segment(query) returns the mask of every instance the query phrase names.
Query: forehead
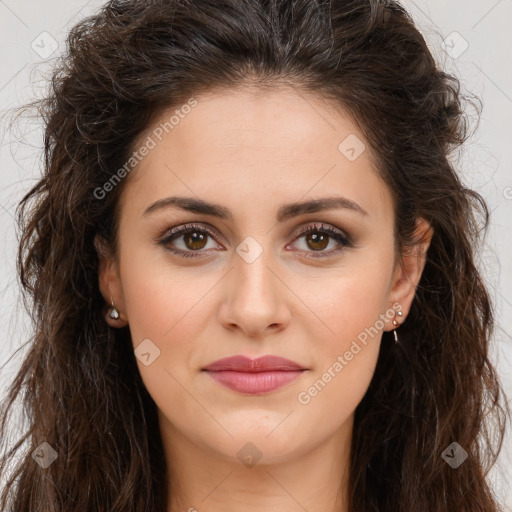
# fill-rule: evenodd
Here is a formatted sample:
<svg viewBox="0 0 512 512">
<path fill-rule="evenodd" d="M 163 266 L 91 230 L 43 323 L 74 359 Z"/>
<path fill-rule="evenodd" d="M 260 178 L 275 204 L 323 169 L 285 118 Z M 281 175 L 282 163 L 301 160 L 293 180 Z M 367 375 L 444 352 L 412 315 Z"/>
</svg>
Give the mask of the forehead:
<svg viewBox="0 0 512 512">
<path fill-rule="evenodd" d="M 224 199 L 245 197 L 245 207 L 249 207 L 251 199 L 279 203 L 340 192 L 363 205 L 376 215 L 387 216 L 391 201 L 389 190 L 376 171 L 370 149 L 356 125 L 342 109 L 316 95 L 290 88 L 280 88 L 273 90 L 219 90 L 197 96 L 193 107 L 181 110 L 176 106 L 161 113 L 139 139 L 138 145 L 151 138 L 155 145 L 138 164 L 135 172 L 128 179 L 134 183 L 127 189 L 127 194 L 135 195 L 145 203 L 175 192 L 202 197 L 213 196 Z M 131 202 L 141 210 L 144 205 L 133 196 Z"/>
<path fill-rule="evenodd" d="M 202 94 L 196 98 L 197 103 L 187 115 L 182 116 L 178 125 L 173 127 L 176 144 L 191 142 L 188 138 L 193 132 L 195 145 L 217 146 L 232 150 L 248 151 L 252 148 L 262 148 L 279 150 L 283 155 L 291 150 L 295 151 L 315 148 L 320 140 L 331 147 L 343 133 L 359 133 L 358 129 L 346 113 L 332 103 L 317 95 L 289 87 L 280 87 L 269 90 L 250 89 L 234 90 L 221 89 Z M 166 121 L 177 107 L 163 113 L 154 125 L 163 126 Z M 265 151 L 260 157 L 276 155 Z M 313 151 L 311 156 L 314 157 L 319 152 Z M 186 130 L 179 129 L 186 125 Z"/>
</svg>

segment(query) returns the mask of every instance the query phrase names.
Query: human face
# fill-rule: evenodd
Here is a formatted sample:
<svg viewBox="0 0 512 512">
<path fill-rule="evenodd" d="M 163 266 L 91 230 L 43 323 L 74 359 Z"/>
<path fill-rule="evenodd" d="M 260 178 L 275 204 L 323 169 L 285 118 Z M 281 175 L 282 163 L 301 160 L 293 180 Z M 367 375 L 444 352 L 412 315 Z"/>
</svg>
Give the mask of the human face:
<svg viewBox="0 0 512 512">
<path fill-rule="evenodd" d="M 347 115 L 313 95 L 289 89 L 277 89 L 273 92 L 223 91 L 197 96 L 197 105 L 157 142 L 129 177 L 122 194 L 119 231 L 119 263 L 110 287 L 116 304 L 128 322 L 142 380 L 158 408 L 162 430 L 223 459 L 235 461 L 237 452 L 249 442 L 257 447 L 265 464 L 289 461 L 332 439 L 347 439 L 354 411 L 367 389 L 376 366 L 382 330 L 392 329 L 392 315 L 385 316 L 397 299 L 393 230 L 394 216 L 390 191 L 376 172 L 368 143 Z M 305 369 L 295 379 L 274 390 L 253 394 L 224 386 L 202 369 L 216 360 L 237 354 L 253 358 L 271 354 L 292 360 Z M 212 203 L 231 213 L 223 218 L 170 206 L 147 211 L 156 201 L 178 196 Z M 344 197 L 345 206 L 275 218 L 283 205 L 319 199 Z M 192 232 L 163 243 L 170 229 L 193 222 Z M 318 227 L 317 236 L 299 234 L 301 227 Z M 350 136 L 354 152 L 339 144 Z M 379 331 L 363 343 L 361 333 Z M 324 227 L 340 234 L 340 240 L 323 231 Z M 316 392 L 308 391 L 320 379 L 323 383 Z M 160 121 L 169 120 L 170 114 L 165 112 Z M 194 230 L 204 237 L 193 237 Z"/>
</svg>

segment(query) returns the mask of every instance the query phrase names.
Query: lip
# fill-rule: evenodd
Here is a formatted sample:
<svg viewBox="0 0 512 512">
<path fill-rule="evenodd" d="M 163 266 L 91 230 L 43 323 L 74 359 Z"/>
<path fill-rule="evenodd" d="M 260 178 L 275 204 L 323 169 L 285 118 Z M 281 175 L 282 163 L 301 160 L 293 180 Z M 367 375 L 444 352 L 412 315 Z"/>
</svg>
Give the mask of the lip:
<svg viewBox="0 0 512 512">
<path fill-rule="evenodd" d="M 220 359 L 203 368 L 211 377 L 221 384 L 235 391 L 247 394 L 261 394 L 278 389 L 296 379 L 307 369 L 295 362 L 278 356 L 267 355 L 254 359 L 243 356 L 233 356 Z"/>
<path fill-rule="evenodd" d="M 281 371 L 294 371 L 307 369 L 293 361 L 278 356 L 268 355 L 253 359 L 240 355 L 220 359 L 203 368 L 203 370 L 212 371 L 221 371 L 225 370 L 229 371 L 252 372 Z"/>
</svg>

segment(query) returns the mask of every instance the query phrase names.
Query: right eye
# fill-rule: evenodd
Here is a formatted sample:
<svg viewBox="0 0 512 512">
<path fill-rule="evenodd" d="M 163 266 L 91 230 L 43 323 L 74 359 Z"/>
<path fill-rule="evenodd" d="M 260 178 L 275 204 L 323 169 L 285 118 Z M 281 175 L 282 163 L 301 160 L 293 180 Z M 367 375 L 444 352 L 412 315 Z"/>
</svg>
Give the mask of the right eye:
<svg viewBox="0 0 512 512">
<path fill-rule="evenodd" d="M 207 227 L 197 224 L 185 224 L 180 226 L 174 227 L 166 230 L 166 236 L 157 242 L 170 251 L 180 256 L 187 257 L 197 257 L 201 255 L 193 253 L 203 253 L 209 238 L 215 238 L 215 233 Z M 177 248 L 174 242 L 182 238 L 182 244 L 183 248 Z"/>
</svg>

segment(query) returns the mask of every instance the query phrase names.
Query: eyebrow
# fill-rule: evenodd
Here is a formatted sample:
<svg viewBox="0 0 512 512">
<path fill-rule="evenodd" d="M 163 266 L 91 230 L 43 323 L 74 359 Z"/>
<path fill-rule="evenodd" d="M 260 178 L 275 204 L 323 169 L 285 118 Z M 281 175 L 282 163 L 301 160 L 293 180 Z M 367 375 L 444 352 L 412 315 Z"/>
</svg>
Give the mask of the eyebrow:
<svg viewBox="0 0 512 512">
<path fill-rule="evenodd" d="M 277 221 L 281 222 L 296 216 L 308 213 L 314 213 L 325 210 L 332 209 L 348 209 L 359 213 L 363 215 L 368 215 L 368 212 L 357 203 L 345 197 L 337 196 L 316 199 L 307 201 L 285 204 L 281 205 L 276 216 Z M 142 216 L 164 209 L 172 207 L 194 213 L 213 216 L 225 220 L 232 220 L 233 216 L 232 211 L 223 206 L 195 198 L 175 196 L 160 199 L 148 207 L 143 211 Z"/>
</svg>

